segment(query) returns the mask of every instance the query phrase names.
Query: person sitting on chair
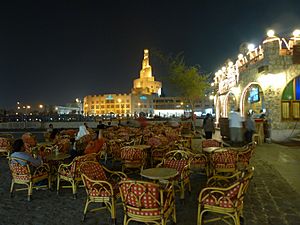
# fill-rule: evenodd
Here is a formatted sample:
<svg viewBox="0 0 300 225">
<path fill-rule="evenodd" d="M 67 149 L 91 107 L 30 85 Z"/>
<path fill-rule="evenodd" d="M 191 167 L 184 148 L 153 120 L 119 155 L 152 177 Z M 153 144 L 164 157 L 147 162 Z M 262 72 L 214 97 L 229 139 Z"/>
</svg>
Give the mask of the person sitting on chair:
<svg viewBox="0 0 300 225">
<path fill-rule="evenodd" d="M 25 147 L 24 143 L 22 139 L 17 139 L 13 144 L 13 148 L 11 156 L 12 157 L 21 159 L 19 162 L 17 159 L 18 163 L 19 163 L 24 166 L 25 165 L 26 165 L 23 160 L 27 161 L 29 164 L 35 167 L 42 165 L 42 160 L 40 156 L 37 156 L 37 158 L 35 158 L 29 153 L 23 151 L 25 151 Z"/>
</svg>

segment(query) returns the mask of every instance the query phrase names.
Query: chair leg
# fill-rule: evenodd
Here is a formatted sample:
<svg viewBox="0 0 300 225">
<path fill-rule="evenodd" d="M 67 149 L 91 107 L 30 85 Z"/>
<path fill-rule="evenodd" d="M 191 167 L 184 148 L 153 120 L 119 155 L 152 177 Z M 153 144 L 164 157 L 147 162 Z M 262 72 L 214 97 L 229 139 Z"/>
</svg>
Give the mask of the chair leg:
<svg viewBox="0 0 300 225">
<path fill-rule="evenodd" d="M 11 184 L 10 191 L 10 197 L 13 197 L 14 191 L 14 181 L 13 179 Z"/>
<path fill-rule="evenodd" d="M 31 201 L 32 189 L 33 185 L 32 182 L 30 182 L 28 188 L 28 193 L 27 200 L 30 201 Z"/>
<path fill-rule="evenodd" d="M 84 209 L 84 213 L 82 219 L 82 221 L 84 221 L 86 216 L 88 206 L 89 202 L 89 200 L 87 197 L 86 203 Z"/>
<path fill-rule="evenodd" d="M 73 197 L 75 200 L 77 197 L 76 193 L 77 191 L 76 186 L 77 186 L 74 180 L 70 183 L 72 183 L 72 187 Z"/>
<path fill-rule="evenodd" d="M 60 183 L 60 178 L 61 177 L 57 176 L 57 188 L 56 192 L 57 190 L 57 195 L 59 195 Z"/>
</svg>

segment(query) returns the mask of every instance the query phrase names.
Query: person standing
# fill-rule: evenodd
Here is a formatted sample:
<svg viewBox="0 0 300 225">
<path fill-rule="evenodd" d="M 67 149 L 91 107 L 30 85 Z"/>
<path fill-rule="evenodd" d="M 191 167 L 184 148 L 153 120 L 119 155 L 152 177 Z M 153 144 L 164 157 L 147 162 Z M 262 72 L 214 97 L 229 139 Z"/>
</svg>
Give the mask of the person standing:
<svg viewBox="0 0 300 225">
<path fill-rule="evenodd" d="M 243 141 L 242 128 L 243 126 L 242 121 L 243 123 L 243 119 L 240 114 L 240 110 L 238 109 L 235 111 L 230 112 L 229 117 L 229 122 L 230 138 L 233 145 L 240 145 Z"/>
<path fill-rule="evenodd" d="M 252 141 L 252 138 L 253 134 L 256 130 L 255 123 L 250 113 L 248 113 L 245 121 L 245 126 L 246 130 L 245 134 L 245 138 L 247 142 L 248 143 Z"/>
<path fill-rule="evenodd" d="M 208 139 L 212 139 L 212 135 L 215 131 L 214 122 L 211 114 L 207 113 L 205 119 L 204 117 L 203 125 L 203 129 L 205 133 L 205 138 Z"/>
</svg>

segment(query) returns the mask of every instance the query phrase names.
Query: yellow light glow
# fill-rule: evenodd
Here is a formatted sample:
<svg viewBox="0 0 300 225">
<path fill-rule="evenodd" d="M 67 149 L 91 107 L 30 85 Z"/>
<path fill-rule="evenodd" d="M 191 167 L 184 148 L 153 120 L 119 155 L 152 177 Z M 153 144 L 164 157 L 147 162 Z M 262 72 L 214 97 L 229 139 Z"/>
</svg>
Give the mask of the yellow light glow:
<svg viewBox="0 0 300 225">
<path fill-rule="evenodd" d="M 253 51 L 255 49 L 255 45 L 251 43 L 249 45 L 248 43 L 248 47 L 247 45 L 249 51 Z"/>
<path fill-rule="evenodd" d="M 212 96 L 211 94 L 209 97 L 210 100 L 213 100 L 214 98 L 213 94 Z"/>
<path fill-rule="evenodd" d="M 18 106 L 17 109 L 20 109 L 20 106 Z"/>
<path fill-rule="evenodd" d="M 238 57 L 239 60 L 243 59 L 243 54 L 239 54 Z"/>
<path fill-rule="evenodd" d="M 183 102 L 182 102 L 179 104 L 183 105 Z"/>
<path fill-rule="evenodd" d="M 241 92 L 240 87 L 233 87 L 232 89 L 231 87 L 231 91 L 235 96 L 239 96 Z"/>
<path fill-rule="evenodd" d="M 268 30 L 267 32 L 267 36 L 270 37 L 274 37 L 275 35 L 275 31 L 271 29 L 272 30 Z"/>
<path fill-rule="evenodd" d="M 41 105 L 40 103 L 39 108 L 42 109 L 43 107 L 42 103 Z"/>
<path fill-rule="evenodd" d="M 117 100 L 119 104 L 120 102 L 121 104 L 121 99 L 120 98 Z"/>
<path fill-rule="evenodd" d="M 286 84 L 286 75 L 283 73 L 279 73 L 277 74 L 271 74 L 261 75 L 258 79 L 258 81 L 263 89 L 266 89 L 267 87 L 271 87 L 275 89 L 281 88 L 285 86 Z"/>
<path fill-rule="evenodd" d="M 299 29 L 295 29 L 297 30 L 294 30 L 293 34 L 295 37 L 299 37 L 300 35 L 300 30 Z"/>
<path fill-rule="evenodd" d="M 138 103 L 138 106 L 142 105 L 140 104 L 142 103 Z"/>
<path fill-rule="evenodd" d="M 29 105 L 28 104 L 27 109 L 30 109 L 32 107 Z"/>
<path fill-rule="evenodd" d="M 222 69 L 222 71 L 226 72 L 224 71 L 226 71 L 226 67 L 223 66 Z"/>
<path fill-rule="evenodd" d="M 228 65 L 230 68 L 233 64 L 233 62 L 231 61 L 230 62 L 229 60 Z"/>
<path fill-rule="evenodd" d="M 211 83 L 212 88 L 214 85 L 214 83 Z"/>
</svg>

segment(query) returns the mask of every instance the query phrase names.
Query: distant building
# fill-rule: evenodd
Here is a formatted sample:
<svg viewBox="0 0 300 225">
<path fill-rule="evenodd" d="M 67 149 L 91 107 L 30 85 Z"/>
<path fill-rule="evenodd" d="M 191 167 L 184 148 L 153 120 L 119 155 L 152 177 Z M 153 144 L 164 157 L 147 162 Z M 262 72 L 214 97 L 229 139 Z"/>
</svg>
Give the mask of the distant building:
<svg viewBox="0 0 300 225">
<path fill-rule="evenodd" d="M 179 116 L 183 115 L 185 111 L 189 111 L 189 105 L 183 101 L 180 97 L 161 97 L 162 82 L 155 81 L 155 77 L 152 74 L 152 68 L 149 62 L 149 50 L 145 49 L 144 52 L 144 56 L 142 62 L 142 68 L 140 71 L 140 77 L 133 81 L 133 87 L 130 94 L 107 94 L 91 95 L 84 97 L 83 106 L 84 115 L 107 115 L 130 116 L 137 116 L 142 113 L 148 116 L 152 116 L 156 115 L 163 116 Z M 196 103 L 196 111 L 205 113 L 206 108 L 213 108 L 213 101 L 210 101 L 207 97 L 207 100 Z"/>
</svg>

